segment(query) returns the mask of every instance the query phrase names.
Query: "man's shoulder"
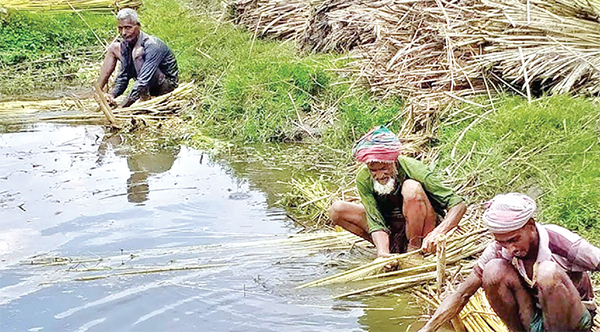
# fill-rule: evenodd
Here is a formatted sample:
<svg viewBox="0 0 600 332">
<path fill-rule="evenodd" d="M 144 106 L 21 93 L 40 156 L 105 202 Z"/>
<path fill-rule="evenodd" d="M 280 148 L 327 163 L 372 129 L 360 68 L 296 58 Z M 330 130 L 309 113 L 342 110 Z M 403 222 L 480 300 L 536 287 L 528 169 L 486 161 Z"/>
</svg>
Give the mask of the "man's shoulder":
<svg viewBox="0 0 600 332">
<path fill-rule="evenodd" d="M 154 45 L 159 46 L 166 46 L 166 44 L 159 38 L 155 36 L 145 33 L 143 35 L 143 42 L 144 46 Z"/>
<path fill-rule="evenodd" d="M 422 180 L 431 172 L 430 167 L 423 162 L 411 157 L 401 155 L 398 158 L 398 164 L 400 167 L 408 177 L 417 180 L 419 179 Z"/>
<path fill-rule="evenodd" d="M 400 155 L 398 158 L 398 163 L 404 168 L 425 167 L 427 167 L 427 165 L 420 161 L 414 158 L 408 156 Z"/>
<path fill-rule="evenodd" d="M 565 228 L 555 224 L 537 224 L 544 228 L 548 234 L 549 239 L 552 244 L 561 244 L 564 246 L 568 246 L 582 238 L 577 234 Z"/>
</svg>

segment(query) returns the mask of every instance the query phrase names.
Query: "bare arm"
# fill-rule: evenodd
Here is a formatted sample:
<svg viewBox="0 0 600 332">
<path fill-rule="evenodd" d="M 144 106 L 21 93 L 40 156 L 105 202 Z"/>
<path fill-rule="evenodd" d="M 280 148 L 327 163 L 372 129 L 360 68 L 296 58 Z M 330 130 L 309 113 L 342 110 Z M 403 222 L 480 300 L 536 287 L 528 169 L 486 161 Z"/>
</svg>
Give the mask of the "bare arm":
<svg viewBox="0 0 600 332">
<path fill-rule="evenodd" d="M 457 227 L 466 210 L 466 204 L 462 202 L 457 204 L 449 209 L 444 220 L 430 233 L 424 238 L 422 245 L 422 250 L 425 252 L 434 252 L 437 244 L 436 239 L 437 235 L 445 234 L 456 227 Z"/>
<path fill-rule="evenodd" d="M 380 257 L 389 257 L 390 255 L 389 242 L 389 234 L 386 232 L 382 230 L 378 231 L 376 231 L 370 234 L 377 250 L 377 256 Z"/>
<path fill-rule="evenodd" d="M 419 332 L 431 332 L 436 331 L 445 323 L 449 321 L 460 313 L 460 312 L 468 302 L 470 298 L 477 290 L 481 286 L 482 282 L 481 278 L 472 272 L 465 281 L 461 284 L 457 290 L 442 302 L 432 317 Z"/>
<path fill-rule="evenodd" d="M 104 91 L 107 86 L 109 80 L 116 67 L 117 62 L 120 58 L 120 44 L 118 41 L 114 41 L 109 47 L 106 54 L 105 58 L 100 69 L 100 72 L 98 82 L 100 89 Z"/>
</svg>

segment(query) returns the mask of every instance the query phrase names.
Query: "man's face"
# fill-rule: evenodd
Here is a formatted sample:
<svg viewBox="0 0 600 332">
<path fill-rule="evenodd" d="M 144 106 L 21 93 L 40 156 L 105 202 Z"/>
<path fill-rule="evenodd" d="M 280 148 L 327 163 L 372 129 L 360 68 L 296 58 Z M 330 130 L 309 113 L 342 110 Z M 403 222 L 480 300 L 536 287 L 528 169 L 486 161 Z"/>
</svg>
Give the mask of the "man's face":
<svg viewBox="0 0 600 332">
<path fill-rule="evenodd" d="M 521 259 L 528 258 L 535 258 L 527 256 L 536 244 L 534 239 L 538 238 L 535 235 L 536 231 L 535 224 L 529 223 L 520 229 L 506 233 L 501 234 L 493 233 L 494 238 L 501 246 L 507 250 L 512 257 L 516 257 Z"/>
<path fill-rule="evenodd" d="M 396 167 L 395 163 L 373 162 L 367 164 L 370 173 L 373 179 L 383 185 L 385 185 L 390 179 L 394 179 L 397 174 Z"/>
<path fill-rule="evenodd" d="M 124 41 L 128 42 L 132 42 L 136 40 L 138 36 L 140 31 L 140 27 L 139 23 L 136 23 L 129 19 L 122 19 L 124 20 L 119 20 L 118 25 L 118 31 Z"/>
</svg>

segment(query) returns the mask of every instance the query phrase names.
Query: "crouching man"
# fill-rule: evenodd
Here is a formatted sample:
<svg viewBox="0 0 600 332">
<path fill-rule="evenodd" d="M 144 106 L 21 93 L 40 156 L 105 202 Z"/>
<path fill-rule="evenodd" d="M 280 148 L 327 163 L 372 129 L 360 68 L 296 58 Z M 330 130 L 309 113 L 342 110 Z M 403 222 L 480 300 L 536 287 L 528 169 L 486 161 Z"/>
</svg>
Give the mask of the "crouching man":
<svg viewBox="0 0 600 332">
<path fill-rule="evenodd" d="M 479 287 L 483 287 L 487 298 L 494 311 L 511 331 L 590 331 L 592 326 L 592 314 L 594 309 L 589 310 L 586 306 L 593 297 L 593 291 L 588 271 L 599 271 L 600 250 L 577 235 L 559 226 L 538 224 L 532 219 L 537 206 L 529 196 L 517 193 L 511 193 L 497 196 L 491 201 L 483 216 L 483 221 L 496 240 L 487 246 L 474 270 L 452 295 L 445 299 L 432 317 L 419 332 L 436 331 L 440 326 L 451 319 L 459 313 Z"/>
<path fill-rule="evenodd" d="M 378 258 L 389 257 L 391 253 L 400 253 L 420 249 L 426 252 L 434 252 L 436 247 L 437 235 L 444 234 L 457 226 L 466 209 L 462 198 L 441 183 L 440 179 L 424 164 L 414 159 L 400 155 L 401 144 L 397 137 L 385 127 L 381 126 L 371 130 L 356 142 L 353 151 L 355 157 L 358 162 L 364 163 L 357 173 L 356 182 L 360 196 L 361 204 L 339 201 L 332 205 L 329 212 L 333 223 L 373 243 L 376 247 Z M 446 208 L 448 213 L 443 217 Z"/>
<path fill-rule="evenodd" d="M 109 48 L 101 69 L 98 82 L 101 89 L 105 86 L 116 65 L 117 60 L 121 62 L 120 69 L 113 88 L 106 96 L 108 101 L 112 105 L 116 105 L 115 98 L 124 93 L 131 79 L 136 79 L 135 83 L 130 92 L 120 106 L 126 108 L 139 99 L 145 100 L 152 96 L 157 96 L 173 91 L 178 85 L 178 69 L 176 59 L 173 53 L 159 38 L 143 33 L 137 14 L 133 9 L 126 8 L 118 12 L 117 16 L 119 33 L 122 39 L 120 43 L 112 43 Z"/>
</svg>

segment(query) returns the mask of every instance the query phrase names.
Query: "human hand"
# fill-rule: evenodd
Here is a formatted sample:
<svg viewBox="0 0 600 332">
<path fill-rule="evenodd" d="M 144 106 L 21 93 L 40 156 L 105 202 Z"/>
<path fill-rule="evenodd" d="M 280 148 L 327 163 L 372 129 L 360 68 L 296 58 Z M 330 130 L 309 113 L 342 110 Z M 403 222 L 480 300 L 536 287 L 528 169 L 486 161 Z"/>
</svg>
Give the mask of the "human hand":
<svg viewBox="0 0 600 332">
<path fill-rule="evenodd" d="M 436 250 L 438 242 L 438 236 L 439 234 L 435 230 L 431 232 L 422 240 L 422 244 L 421 249 L 424 253 L 434 253 Z"/>
<path fill-rule="evenodd" d="M 395 271 L 399 268 L 398 267 L 399 264 L 397 260 L 392 260 L 383 266 L 383 271 L 386 272 L 390 272 Z M 374 264 L 375 263 L 386 261 L 393 256 L 390 254 L 382 254 L 374 260 Z"/>
<path fill-rule="evenodd" d="M 117 107 L 117 103 L 114 96 L 112 94 L 108 93 L 104 95 L 105 96 L 109 106 L 113 108 Z"/>
</svg>

